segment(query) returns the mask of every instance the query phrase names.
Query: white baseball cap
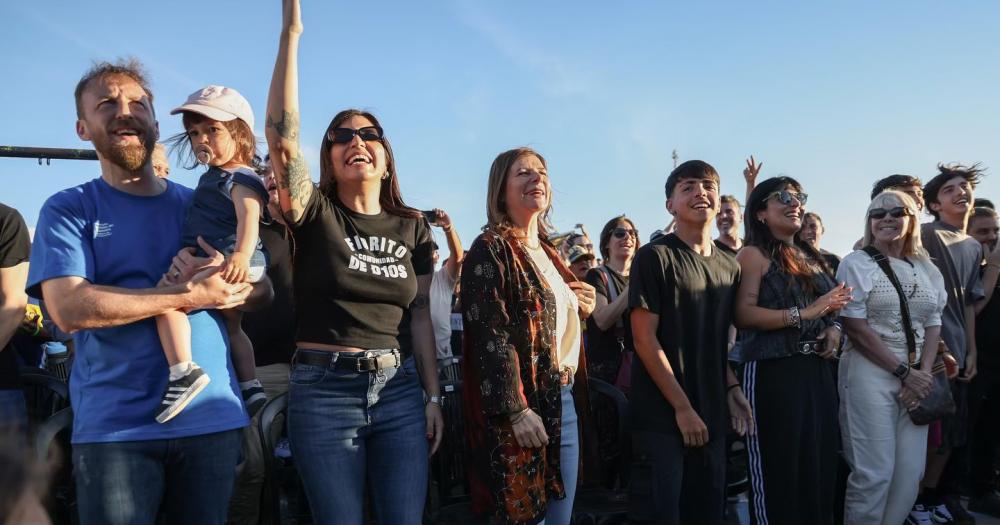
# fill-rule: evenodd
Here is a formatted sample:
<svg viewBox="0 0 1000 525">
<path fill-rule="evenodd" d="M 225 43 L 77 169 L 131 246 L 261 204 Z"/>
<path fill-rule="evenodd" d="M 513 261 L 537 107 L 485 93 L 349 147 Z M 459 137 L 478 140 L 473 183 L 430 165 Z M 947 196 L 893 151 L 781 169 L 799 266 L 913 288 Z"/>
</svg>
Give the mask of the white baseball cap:
<svg viewBox="0 0 1000 525">
<path fill-rule="evenodd" d="M 215 120 L 225 122 L 237 119 L 243 120 L 253 131 L 254 123 L 253 113 L 249 103 L 239 92 L 234 89 L 216 85 L 210 85 L 191 94 L 184 104 L 172 110 L 170 114 L 172 115 L 187 111 L 193 112 Z"/>
</svg>

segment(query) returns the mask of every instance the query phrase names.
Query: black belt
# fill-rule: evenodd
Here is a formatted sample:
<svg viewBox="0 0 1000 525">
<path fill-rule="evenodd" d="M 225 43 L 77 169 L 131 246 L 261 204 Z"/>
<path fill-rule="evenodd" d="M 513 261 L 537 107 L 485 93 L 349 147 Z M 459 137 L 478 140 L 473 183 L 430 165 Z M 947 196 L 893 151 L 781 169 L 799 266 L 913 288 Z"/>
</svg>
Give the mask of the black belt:
<svg viewBox="0 0 1000 525">
<path fill-rule="evenodd" d="M 807 355 L 810 354 L 819 354 L 825 351 L 824 346 L 823 348 L 824 341 L 820 340 L 812 340 L 808 341 L 801 341 L 795 346 L 798 353 Z"/>
<path fill-rule="evenodd" d="M 333 370 L 359 372 L 370 372 L 379 371 L 391 368 L 399 368 L 401 364 L 401 357 L 399 351 L 394 349 L 391 353 L 378 355 L 364 355 L 360 356 L 346 355 L 338 352 L 297 350 L 292 360 L 293 364 L 298 363 L 325 368 L 331 367 L 331 362 Z"/>
</svg>

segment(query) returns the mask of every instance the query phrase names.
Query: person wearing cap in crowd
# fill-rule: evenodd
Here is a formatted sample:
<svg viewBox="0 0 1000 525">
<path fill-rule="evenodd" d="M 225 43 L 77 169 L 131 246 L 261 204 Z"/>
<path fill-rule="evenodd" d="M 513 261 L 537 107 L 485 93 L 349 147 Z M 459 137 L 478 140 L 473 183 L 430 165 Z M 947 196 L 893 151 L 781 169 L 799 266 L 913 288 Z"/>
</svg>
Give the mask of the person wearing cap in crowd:
<svg viewBox="0 0 1000 525">
<path fill-rule="evenodd" d="M 570 269 L 575 276 L 581 281 L 585 279 L 587 273 L 595 264 L 595 258 L 594 254 L 587 250 L 584 246 L 577 244 L 570 249 L 567 257 Z"/>
<path fill-rule="evenodd" d="M 802 222 L 802 228 L 795 235 L 800 239 L 815 248 L 833 272 L 836 273 L 840 263 L 840 257 L 826 250 L 820 249 L 820 241 L 825 231 L 825 227 L 820 216 L 813 212 L 807 212 L 803 215 Z"/>
<path fill-rule="evenodd" d="M 260 178 L 250 166 L 258 160 L 256 139 L 253 133 L 253 113 L 247 100 L 233 88 L 210 85 L 191 94 L 184 104 L 172 110 L 170 114 L 181 114 L 185 131 L 169 139 L 174 148 L 183 151 L 193 167 L 200 163 L 209 168 L 200 178 L 183 225 L 182 246 L 199 249 L 199 237 L 227 257 L 220 273 L 229 284 L 260 281 L 266 271 L 266 257 L 259 239 L 259 222 L 267 215 L 268 192 Z M 156 413 L 156 420 L 162 424 L 175 417 L 206 387 L 211 378 L 191 359 L 190 327 L 185 312 L 177 310 L 157 316 L 157 326 L 170 369 L 169 380 L 162 402 Z M 242 329 L 242 313 L 234 310 L 224 313 L 239 385 L 248 410 L 253 414 L 263 405 L 267 398 L 256 375 L 252 343 Z M 168 280 L 180 274 L 173 266 L 168 272 Z"/>
<path fill-rule="evenodd" d="M 189 250 L 177 251 L 192 190 L 154 175 L 150 155 L 159 136 L 151 91 L 138 62 L 98 63 L 82 77 L 75 90 L 78 137 L 92 143 L 100 161 L 101 177 L 59 192 L 48 199 L 40 211 L 32 250 L 27 293 L 44 300 L 49 314 L 61 329 L 74 334 L 76 359 L 68 386 L 73 410 L 72 450 L 79 520 L 82 525 L 153 524 L 162 512 L 167 523 L 223 524 L 240 449 L 240 429 L 249 423 L 232 370 L 224 321 L 216 310 L 244 305 L 259 307 L 271 297 L 270 282 L 227 284 L 219 270 L 223 257 L 206 244 L 207 258 L 197 257 Z M 168 367 L 153 318 L 163 313 L 182 309 L 189 311 L 193 356 L 214 381 L 180 415 L 161 425 L 152 417 L 168 381 Z M 156 287 L 174 257 L 176 285 Z"/>
<path fill-rule="evenodd" d="M 440 269 L 434 272 L 430 290 L 430 310 L 435 339 L 436 353 L 438 360 L 453 356 L 451 344 L 452 327 L 451 329 L 452 306 L 456 285 L 460 276 L 464 253 L 461 241 L 448 214 L 440 209 L 433 209 L 433 219 L 428 218 L 431 225 L 440 227 L 446 236 L 449 252 L 449 258 L 445 260 Z M 434 242 L 432 256 L 435 265 L 439 259 L 438 245 Z"/>
</svg>

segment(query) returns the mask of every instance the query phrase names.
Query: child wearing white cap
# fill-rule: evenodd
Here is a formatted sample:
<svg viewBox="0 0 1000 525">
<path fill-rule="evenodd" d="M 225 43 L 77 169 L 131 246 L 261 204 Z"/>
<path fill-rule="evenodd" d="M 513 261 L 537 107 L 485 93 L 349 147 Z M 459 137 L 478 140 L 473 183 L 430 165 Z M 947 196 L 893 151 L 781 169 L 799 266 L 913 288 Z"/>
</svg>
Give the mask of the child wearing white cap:
<svg viewBox="0 0 1000 525">
<path fill-rule="evenodd" d="M 207 255 L 199 245 L 199 238 L 226 256 L 220 272 L 228 283 L 257 282 L 266 270 L 266 256 L 258 237 L 259 222 L 266 214 L 268 193 L 263 183 L 251 167 L 256 155 L 256 139 L 253 133 L 253 113 L 247 100 L 234 89 L 210 85 L 190 95 L 185 103 L 170 112 L 182 115 L 185 132 L 173 138 L 173 145 L 209 168 L 200 178 L 184 222 L 182 246 L 196 248 L 202 256 Z M 186 313 L 175 311 L 158 316 L 156 320 L 160 339 L 170 368 L 170 376 L 166 391 L 156 414 L 156 421 L 163 423 L 178 415 L 209 383 L 210 377 L 192 360 L 190 329 Z M 233 363 L 247 409 L 253 415 L 266 401 L 262 386 L 256 377 L 252 344 L 241 328 L 242 313 L 234 309 L 222 310 L 227 326 Z"/>
</svg>

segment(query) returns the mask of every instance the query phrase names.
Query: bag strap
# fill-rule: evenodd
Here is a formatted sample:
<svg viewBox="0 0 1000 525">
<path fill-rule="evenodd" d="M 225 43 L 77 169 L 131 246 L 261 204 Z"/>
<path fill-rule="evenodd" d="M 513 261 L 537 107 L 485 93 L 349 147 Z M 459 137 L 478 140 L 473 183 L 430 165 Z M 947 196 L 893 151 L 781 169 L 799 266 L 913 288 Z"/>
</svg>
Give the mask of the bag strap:
<svg viewBox="0 0 1000 525">
<path fill-rule="evenodd" d="M 597 267 L 600 272 L 609 293 L 610 302 L 614 302 L 618 297 L 619 293 L 617 289 L 617 284 L 604 264 Z M 620 316 L 616 322 L 616 329 L 624 330 L 624 325 L 621 317 Z"/>
<path fill-rule="evenodd" d="M 887 277 L 895 289 L 898 295 L 900 305 L 901 315 L 905 333 L 909 359 L 907 364 L 910 365 L 916 360 L 916 345 L 915 338 L 911 323 L 907 300 L 897 277 L 891 267 L 889 259 L 873 246 L 869 245 L 864 247 L 864 251 L 873 259 Z"/>
</svg>

